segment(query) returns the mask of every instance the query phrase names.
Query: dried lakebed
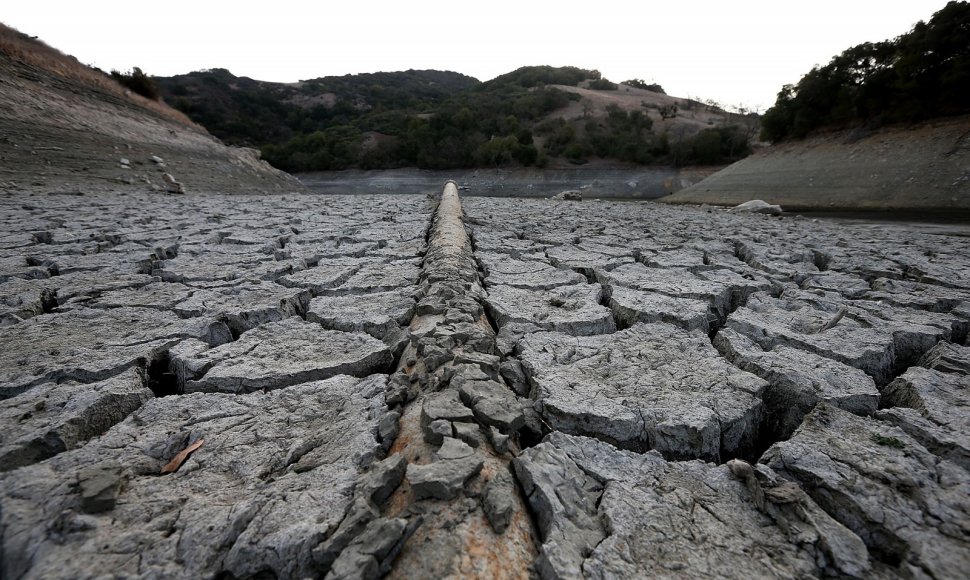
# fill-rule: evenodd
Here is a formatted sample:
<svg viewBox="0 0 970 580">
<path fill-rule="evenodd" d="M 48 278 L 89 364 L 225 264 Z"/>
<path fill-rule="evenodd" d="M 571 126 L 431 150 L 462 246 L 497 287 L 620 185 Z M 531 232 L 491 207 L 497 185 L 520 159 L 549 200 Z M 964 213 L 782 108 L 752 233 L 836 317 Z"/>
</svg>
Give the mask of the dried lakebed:
<svg viewBox="0 0 970 580">
<path fill-rule="evenodd" d="M 970 239 L 882 225 L 842 224 L 638 203 L 466 198 L 449 183 L 440 196 L 0 197 L 0 576 L 5 578 L 170 577 L 486 578 L 759 577 L 956 578 L 970 565 Z"/>
</svg>

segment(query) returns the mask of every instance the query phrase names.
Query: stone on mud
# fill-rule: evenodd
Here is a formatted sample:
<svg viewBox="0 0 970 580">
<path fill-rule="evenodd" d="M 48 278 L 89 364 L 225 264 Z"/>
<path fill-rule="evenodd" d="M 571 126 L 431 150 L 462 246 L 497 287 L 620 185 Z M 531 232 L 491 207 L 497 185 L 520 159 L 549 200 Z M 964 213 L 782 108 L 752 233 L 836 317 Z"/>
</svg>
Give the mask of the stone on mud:
<svg viewBox="0 0 970 580">
<path fill-rule="evenodd" d="M 751 448 L 757 436 L 762 413 L 761 395 L 767 385 L 764 380 L 735 368 L 717 354 L 704 333 L 691 332 L 663 323 L 637 325 L 611 335 L 576 337 L 555 333 L 538 333 L 523 339 L 521 360 L 532 385 L 536 408 L 548 424 L 567 433 L 593 436 L 632 450 L 656 449 L 670 459 L 699 458 L 717 461 L 722 453 L 737 454 Z"/>
</svg>

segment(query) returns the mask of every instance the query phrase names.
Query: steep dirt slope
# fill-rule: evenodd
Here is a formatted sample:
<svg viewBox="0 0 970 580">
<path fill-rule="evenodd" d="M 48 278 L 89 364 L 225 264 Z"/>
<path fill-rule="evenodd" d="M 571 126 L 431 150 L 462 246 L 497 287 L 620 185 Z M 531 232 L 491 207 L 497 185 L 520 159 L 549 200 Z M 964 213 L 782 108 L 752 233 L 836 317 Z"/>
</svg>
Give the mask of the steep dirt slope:
<svg viewBox="0 0 970 580">
<path fill-rule="evenodd" d="M 796 142 L 775 145 L 727 167 L 704 180 L 663 200 L 670 203 L 700 203 L 732 205 L 755 199 L 781 204 L 785 209 L 854 209 L 877 210 L 908 209 L 934 211 L 970 211 L 970 115 L 928 122 L 917 126 L 887 128 L 866 136 L 860 130 L 827 134 Z"/>
<path fill-rule="evenodd" d="M 0 24 L 0 192 L 81 193 L 104 191 L 165 191 L 171 188 L 163 175 L 171 175 L 189 193 L 218 192 L 279 192 L 303 189 L 297 180 L 259 160 L 256 150 L 227 147 L 169 106 L 131 93 L 100 72 L 87 67 L 36 40 Z"/>
</svg>

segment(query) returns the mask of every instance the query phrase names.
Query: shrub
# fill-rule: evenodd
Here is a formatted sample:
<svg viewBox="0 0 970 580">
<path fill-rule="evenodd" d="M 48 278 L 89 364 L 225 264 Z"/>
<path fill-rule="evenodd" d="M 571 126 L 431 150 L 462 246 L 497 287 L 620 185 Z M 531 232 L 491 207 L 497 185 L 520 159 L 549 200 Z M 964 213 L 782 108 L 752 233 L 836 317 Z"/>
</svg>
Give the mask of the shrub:
<svg viewBox="0 0 970 580">
<path fill-rule="evenodd" d="M 613 91 L 617 90 L 617 85 L 613 83 L 606 79 L 601 79 L 589 81 L 589 88 L 595 90 L 602 90 Z"/>
<path fill-rule="evenodd" d="M 146 74 L 138 67 L 134 67 L 131 71 L 126 73 L 122 73 L 116 70 L 110 71 L 110 76 L 119 83 L 133 92 L 153 100 L 160 100 L 160 94 L 159 90 L 152 78 Z"/>
<path fill-rule="evenodd" d="M 624 84 L 636 88 L 647 90 L 662 94 L 666 94 L 661 85 L 654 83 L 648 83 L 642 79 L 636 78 L 622 82 Z"/>
</svg>

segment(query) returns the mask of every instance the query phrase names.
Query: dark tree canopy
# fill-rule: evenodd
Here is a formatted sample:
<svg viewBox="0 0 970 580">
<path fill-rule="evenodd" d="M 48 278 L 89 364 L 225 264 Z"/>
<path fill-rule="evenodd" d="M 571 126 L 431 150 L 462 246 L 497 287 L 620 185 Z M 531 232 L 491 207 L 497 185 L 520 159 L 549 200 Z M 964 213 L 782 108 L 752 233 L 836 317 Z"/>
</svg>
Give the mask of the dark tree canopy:
<svg viewBox="0 0 970 580">
<path fill-rule="evenodd" d="M 762 123 L 762 138 L 771 141 L 803 137 L 816 129 L 837 129 L 857 125 L 915 121 L 970 112 L 970 3 L 951 1 L 926 23 L 920 22 L 909 32 L 894 39 L 876 43 L 864 43 L 846 50 L 824 66 L 814 68 L 794 85 L 785 85 L 779 93 L 775 105 L 765 113 Z"/>
</svg>

